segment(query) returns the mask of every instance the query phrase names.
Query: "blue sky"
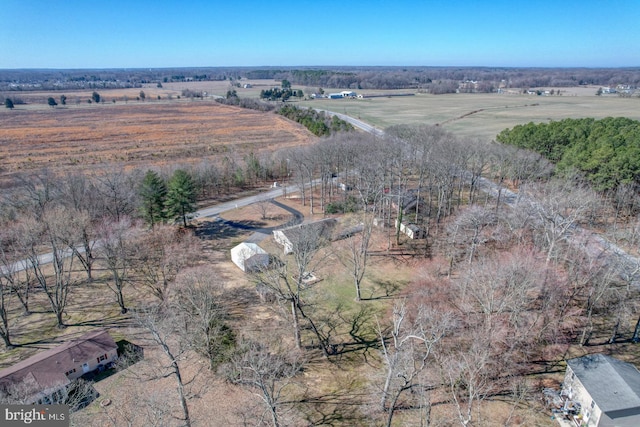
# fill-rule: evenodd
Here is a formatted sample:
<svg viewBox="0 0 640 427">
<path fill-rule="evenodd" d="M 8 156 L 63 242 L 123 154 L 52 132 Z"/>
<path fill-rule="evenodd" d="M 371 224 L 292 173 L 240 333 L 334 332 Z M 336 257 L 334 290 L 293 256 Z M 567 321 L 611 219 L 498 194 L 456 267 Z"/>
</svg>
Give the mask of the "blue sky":
<svg viewBox="0 0 640 427">
<path fill-rule="evenodd" d="M 150 68 L 154 67 L 346 65 L 563 67 L 607 67 L 640 66 L 640 0 L 511 0 L 430 0 L 416 1 L 358 0 L 210 1 L 116 0 L 0 0 L 0 68 Z"/>
</svg>

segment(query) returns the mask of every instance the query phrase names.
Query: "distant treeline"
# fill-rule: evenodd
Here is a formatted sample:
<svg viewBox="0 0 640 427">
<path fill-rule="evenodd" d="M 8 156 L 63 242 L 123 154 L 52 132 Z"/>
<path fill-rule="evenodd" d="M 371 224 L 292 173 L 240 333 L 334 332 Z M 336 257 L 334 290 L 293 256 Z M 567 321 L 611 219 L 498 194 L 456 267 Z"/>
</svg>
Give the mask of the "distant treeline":
<svg viewBox="0 0 640 427">
<path fill-rule="evenodd" d="M 302 98 L 304 95 L 303 91 L 298 89 L 290 89 L 271 88 L 273 89 L 262 90 L 260 93 L 260 99 L 266 99 L 272 101 L 280 100 L 285 101 L 291 97 L 295 97 Z"/>
<path fill-rule="evenodd" d="M 502 86 L 507 88 L 554 87 L 569 87 L 583 85 L 591 85 L 614 86 L 620 84 L 635 86 L 640 85 L 640 68 L 595 69 L 581 68 L 503 68 L 481 67 L 413 67 L 409 68 L 391 67 L 366 67 L 354 68 L 340 67 L 332 70 L 314 69 L 266 69 L 247 71 L 245 77 L 252 79 L 263 79 L 288 80 L 293 84 L 315 87 L 331 87 L 357 89 L 423 89 L 435 93 L 455 92 L 459 87 L 459 82 L 476 82 L 475 92 L 491 92 Z"/>
<path fill-rule="evenodd" d="M 266 112 L 274 110 L 275 106 L 272 104 L 264 101 L 258 100 L 251 98 L 240 98 L 235 90 L 229 90 L 227 93 L 225 98 L 216 98 L 216 101 L 222 104 L 229 105 L 238 106 L 244 108 L 260 111 Z"/>
<path fill-rule="evenodd" d="M 492 67 L 334 67 L 322 68 L 300 67 L 293 68 L 279 67 L 219 67 L 215 68 L 73 70 L 0 70 L 0 90 L 58 90 L 76 88 L 138 87 L 143 84 L 168 82 L 238 80 L 243 78 L 287 80 L 294 84 L 315 87 L 347 88 L 356 90 L 379 89 L 420 89 L 434 93 L 446 93 L 458 90 L 461 82 L 472 83 L 474 92 L 491 92 L 498 88 L 565 87 L 584 85 L 614 86 L 619 85 L 640 86 L 640 68 L 514 68 Z"/>
<path fill-rule="evenodd" d="M 623 117 L 609 118 L 598 120 L 592 118 L 576 119 L 567 119 L 547 123 L 519 125 L 501 132 L 497 137 L 497 141 L 537 152 L 556 164 L 559 171 L 567 173 L 579 172 L 599 190 L 617 190 L 620 185 L 629 185 L 637 189 L 640 185 L 640 122 Z"/>
</svg>

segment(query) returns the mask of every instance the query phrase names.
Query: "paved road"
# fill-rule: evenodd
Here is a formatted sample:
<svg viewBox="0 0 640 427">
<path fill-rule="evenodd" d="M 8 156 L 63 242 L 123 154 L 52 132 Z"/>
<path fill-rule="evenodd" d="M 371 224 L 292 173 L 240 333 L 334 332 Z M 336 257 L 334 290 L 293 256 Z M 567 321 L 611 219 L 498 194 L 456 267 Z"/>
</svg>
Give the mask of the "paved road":
<svg viewBox="0 0 640 427">
<path fill-rule="evenodd" d="M 196 212 L 196 218 L 205 218 L 214 217 L 223 212 L 246 206 L 263 201 L 277 198 L 285 194 L 284 192 L 291 193 L 298 191 L 298 187 L 294 185 L 283 187 L 278 187 L 269 191 L 252 196 L 250 196 L 201 209 Z"/>
<path fill-rule="evenodd" d="M 331 116 L 335 116 L 351 124 L 355 127 L 379 137 L 384 136 L 384 131 L 381 130 L 360 120 L 344 114 L 339 113 L 321 109 L 315 109 L 316 111 L 323 112 Z"/>
</svg>

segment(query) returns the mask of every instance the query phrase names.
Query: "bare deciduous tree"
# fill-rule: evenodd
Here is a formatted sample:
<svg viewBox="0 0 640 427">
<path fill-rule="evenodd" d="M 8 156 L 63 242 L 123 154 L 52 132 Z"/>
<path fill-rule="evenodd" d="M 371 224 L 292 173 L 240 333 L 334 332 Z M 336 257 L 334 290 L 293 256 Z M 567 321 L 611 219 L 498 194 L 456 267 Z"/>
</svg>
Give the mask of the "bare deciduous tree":
<svg viewBox="0 0 640 427">
<path fill-rule="evenodd" d="M 30 314 L 29 301 L 33 276 L 32 270 L 28 262 L 28 256 L 30 245 L 30 236 L 23 236 L 21 232 L 22 226 L 14 223 L 10 226 L 6 227 L 2 236 L 0 252 L 0 268 L 9 290 L 17 297 L 23 308 L 23 313 L 26 315 Z"/>
<path fill-rule="evenodd" d="M 10 284 L 12 280 L 7 279 L 8 275 L 12 277 L 14 273 L 11 271 L 5 270 L 0 272 L 0 337 L 2 338 L 7 349 L 12 349 L 13 347 L 11 340 L 10 303 L 10 299 L 12 295 Z M 4 270 L 4 265 L 0 269 Z"/>
<path fill-rule="evenodd" d="M 148 288 L 151 293 L 161 301 L 166 299 L 170 284 L 174 281 L 179 271 L 196 261 L 199 250 L 198 240 L 188 231 L 178 231 L 169 225 L 158 225 L 140 237 L 137 242 L 135 266 L 136 282 Z"/>
<path fill-rule="evenodd" d="M 356 301 L 362 300 L 361 291 L 361 284 L 364 277 L 369 259 L 369 249 L 373 228 L 373 219 L 370 215 L 364 214 L 363 221 L 351 235 L 347 237 L 345 247 L 345 252 L 336 258 L 343 264 L 353 279 L 355 288 Z"/>
<path fill-rule="evenodd" d="M 327 235 L 328 231 L 323 224 L 317 223 L 309 225 L 300 226 L 291 234 L 292 246 L 292 260 L 285 260 L 277 259 L 269 266 L 258 271 L 255 276 L 256 283 L 269 287 L 277 296 L 279 301 L 286 303 L 290 306 L 291 319 L 295 342 L 298 349 L 302 349 L 301 329 L 300 318 L 304 319 L 309 325 L 318 340 L 324 355 L 328 356 L 330 352 L 330 344 L 327 339 L 316 324 L 307 309 L 307 305 L 302 296 L 306 287 L 305 278 L 312 274 L 324 257 L 317 256 L 327 241 Z"/>
<path fill-rule="evenodd" d="M 180 366 L 180 362 L 185 353 L 189 350 L 189 346 L 184 344 L 184 334 L 180 322 L 177 322 L 174 314 L 165 306 L 157 305 L 139 309 L 134 312 L 134 317 L 140 326 L 144 328 L 150 335 L 153 341 L 160 349 L 165 356 L 167 363 L 162 366 L 162 371 L 158 377 L 172 377 L 175 379 L 178 398 L 182 414 L 182 421 L 186 427 L 190 427 L 192 422 L 187 397 L 188 396 L 186 388 L 193 379 L 186 379 Z"/>
<path fill-rule="evenodd" d="M 135 200 L 136 196 L 135 180 L 121 170 L 112 172 L 96 177 L 96 192 L 101 196 L 99 200 L 101 201 L 99 208 L 103 217 L 106 216 L 117 222 L 125 217 L 129 217 L 134 214 L 136 206 Z"/>
<path fill-rule="evenodd" d="M 176 280 L 172 307 L 187 329 L 185 333 L 191 347 L 208 361 L 210 369 L 213 369 L 227 358 L 234 344 L 234 335 L 231 329 L 226 325 L 227 312 L 222 303 L 223 299 L 223 281 L 212 268 L 204 267 L 196 267 L 183 271 Z"/>
<path fill-rule="evenodd" d="M 247 342 L 242 344 L 238 353 L 224 369 L 227 379 L 232 382 L 252 389 L 261 400 L 264 406 L 264 411 L 260 423 L 265 416 L 269 417 L 272 427 L 278 427 L 290 424 L 284 419 L 284 413 L 293 406 L 294 402 L 291 398 L 289 389 L 295 387 L 295 376 L 303 369 L 303 360 L 293 352 L 287 352 L 287 355 L 271 351 L 267 346 L 256 342 Z"/>
<path fill-rule="evenodd" d="M 68 224 L 66 213 L 63 209 L 53 208 L 44 212 L 40 221 L 33 218 L 25 218 L 21 223 L 21 230 L 27 250 L 25 254 L 27 263 L 32 270 L 39 287 L 43 290 L 49 301 L 56 318 L 58 327 L 61 328 L 65 327 L 63 317 L 71 289 L 76 283 L 72 275 L 73 262 L 74 258 L 69 251 L 65 242 L 69 240 L 66 233 Z M 54 272 L 51 278 L 48 273 L 48 265 L 42 262 L 39 244 L 43 242 L 51 257 L 51 267 Z"/>
<path fill-rule="evenodd" d="M 420 375 L 426 368 L 438 343 L 454 327 L 454 320 L 449 314 L 430 309 L 423 305 L 418 306 L 415 313 L 409 313 L 405 299 L 394 306 L 392 317 L 391 336 L 387 341 L 381 330 L 379 331 L 383 357 L 386 373 L 380 403 L 381 410 L 387 413 L 386 427 L 391 427 L 393 417 L 403 393 L 419 386 L 417 382 Z"/>
<path fill-rule="evenodd" d="M 78 240 L 71 245 L 74 254 L 87 273 L 88 279 L 92 281 L 92 274 L 93 262 L 95 261 L 93 252 L 95 241 L 94 227 L 99 218 L 99 200 L 97 200 L 95 187 L 91 181 L 83 174 L 68 175 L 60 184 L 60 202 L 70 210 L 70 219 L 77 230 Z"/>
<path fill-rule="evenodd" d="M 540 228 L 540 234 L 543 238 L 543 244 L 547 251 L 547 262 L 556 259 L 559 244 L 568 239 L 572 232 L 581 222 L 585 220 L 593 204 L 597 202 L 597 198 L 591 190 L 567 180 L 563 181 L 555 180 L 546 184 L 522 186 L 522 196 L 517 204 L 528 211 Z"/>
<path fill-rule="evenodd" d="M 492 357 L 493 351 L 491 350 L 492 340 L 475 337 L 469 348 L 459 348 L 438 356 L 440 363 L 443 381 L 447 388 L 455 408 L 458 420 L 461 426 L 465 427 L 471 425 L 474 419 L 474 408 L 491 393 L 496 383 L 491 373 L 497 372 L 497 367 L 492 363 L 496 360 Z"/>
<path fill-rule="evenodd" d="M 0 403 L 5 404 L 10 404 L 31 405 L 38 402 L 38 400 L 42 400 L 43 404 L 64 405 L 68 405 L 71 412 L 77 411 L 93 401 L 97 396 L 97 392 L 93 386 L 93 382 L 79 378 L 73 381 L 69 384 L 56 390 L 49 390 L 48 394 L 44 393 L 40 385 L 35 382 L 32 378 L 26 377 L 23 381 L 12 384 L 9 388 L 0 389 Z"/>
<path fill-rule="evenodd" d="M 452 244 L 457 246 L 468 247 L 468 264 L 471 264 L 476 254 L 477 248 L 485 242 L 486 238 L 482 235 L 482 231 L 489 226 L 495 225 L 497 220 L 495 212 L 486 208 L 477 205 L 473 205 L 462 210 L 456 217 L 449 228 L 452 239 Z M 453 256 L 450 261 L 453 263 Z"/>
<path fill-rule="evenodd" d="M 114 222 L 107 220 L 103 221 L 98 227 L 98 255 L 102 260 L 111 274 L 112 278 L 112 282 L 108 281 L 107 284 L 116 297 L 116 301 L 121 309 L 121 314 L 126 314 L 128 310 L 126 306 L 124 294 L 124 289 L 126 285 L 131 280 L 130 275 L 136 252 L 136 248 L 135 241 L 140 232 L 128 218 L 124 217 L 120 221 Z"/>
<path fill-rule="evenodd" d="M 268 219 L 271 206 L 272 206 L 272 201 L 273 200 L 270 199 L 266 200 L 262 200 L 255 203 L 251 205 L 255 211 L 256 212 L 260 215 L 262 220 L 264 220 Z"/>
<path fill-rule="evenodd" d="M 578 250 L 570 251 L 566 259 L 568 277 L 576 290 L 572 303 L 579 307 L 584 317 L 584 322 L 579 341 L 580 346 L 588 344 L 594 329 L 593 320 L 594 311 L 599 308 L 605 312 L 609 311 L 607 306 L 614 291 L 618 273 L 615 265 L 608 265 L 603 257 L 604 253 L 600 252 L 593 253 L 588 250 L 589 241 L 586 247 L 579 247 Z"/>
</svg>

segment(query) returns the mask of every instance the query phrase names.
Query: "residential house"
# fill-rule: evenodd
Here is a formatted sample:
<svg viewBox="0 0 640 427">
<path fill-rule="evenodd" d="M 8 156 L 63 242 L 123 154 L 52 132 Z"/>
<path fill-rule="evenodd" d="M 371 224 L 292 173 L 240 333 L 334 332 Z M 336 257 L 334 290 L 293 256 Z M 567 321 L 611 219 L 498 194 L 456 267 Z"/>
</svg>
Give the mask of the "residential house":
<svg viewBox="0 0 640 427">
<path fill-rule="evenodd" d="M 640 373 L 634 365 L 602 354 L 594 354 L 568 360 L 562 393 L 567 399 L 565 405 L 576 409 L 573 419 L 577 426 L 610 427 L 635 427 L 640 426 Z"/>
<path fill-rule="evenodd" d="M 390 192 L 386 195 L 390 200 L 392 209 L 397 210 L 398 208 L 398 203 L 400 203 L 403 213 L 414 211 L 418 208 L 418 198 L 416 192 L 411 190 L 399 192 L 400 194 L 396 193 L 394 194 Z"/>
<path fill-rule="evenodd" d="M 118 348 L 112 337 L 104 330 L 96 330 L 51 349 L 41 352 L 10 367 L 0 371 L 0 394 L 11 395 L 20 394 L 19 398 L 26 403 L 43 403 L 48 402 L 50 397 L 57 393 L 64 393 L 72 381 L 87 373 L 116 360 L 118 356 Z"/>
</svg>

